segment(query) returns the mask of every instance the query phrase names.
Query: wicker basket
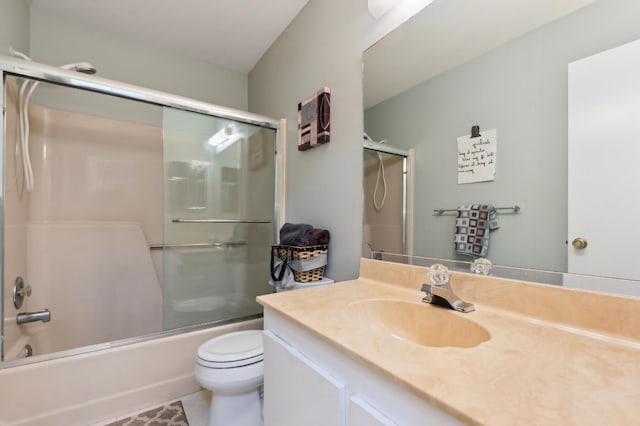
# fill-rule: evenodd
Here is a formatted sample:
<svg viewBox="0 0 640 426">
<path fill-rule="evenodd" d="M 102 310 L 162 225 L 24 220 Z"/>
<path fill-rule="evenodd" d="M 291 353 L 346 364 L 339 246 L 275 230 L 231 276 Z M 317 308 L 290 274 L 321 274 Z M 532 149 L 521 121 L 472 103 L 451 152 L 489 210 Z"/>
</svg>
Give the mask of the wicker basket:
<svg viewBox="0 0 640 426">
<path fill-rule="evenodd" d="M 272 245 L 272 252 L 273 256 L 277 257 L 286 262 L 308 259 L 328 253 L 328 245 L 319 245 L 302 247 L 285 245 Z M 323 279 L 324 272 L 326 265 L 304 272 L 293 271 L 295 281 L 302 283 L 316 281 Z"/>
</svg>

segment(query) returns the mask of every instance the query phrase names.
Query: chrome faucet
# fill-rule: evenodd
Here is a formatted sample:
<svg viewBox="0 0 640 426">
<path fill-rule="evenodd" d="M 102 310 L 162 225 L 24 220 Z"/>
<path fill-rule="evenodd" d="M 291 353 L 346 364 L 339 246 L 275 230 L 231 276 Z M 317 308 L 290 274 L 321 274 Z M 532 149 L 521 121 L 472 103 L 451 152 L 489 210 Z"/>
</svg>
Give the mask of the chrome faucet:
<svg viewBox="0 0 640 426">
<path fill-rule="evenodd" d="M 449 271 L 444 265 L 438 264 L 434 264 L 429 269 L 429 277 L 434 285 L 423 284 L 421 290 L 426 293 L 425 297 L 421 300 L 425 303 L 435 304 L 453 309 L 460 312 L 467 313 L 475 310 L 474 305 L 459 298 L 453 291 L 449 282 L 450 278 Z"/>
<path fill-rule="evenodd" d="M 47 308 L 43 311 L 30 313 L 18 313 L 16 317 L 16 321 L 18 325 L 26 323 L 39 321 L 46 322 L 50 321 L 51 317 L 51 313 Z"/>
</svg>

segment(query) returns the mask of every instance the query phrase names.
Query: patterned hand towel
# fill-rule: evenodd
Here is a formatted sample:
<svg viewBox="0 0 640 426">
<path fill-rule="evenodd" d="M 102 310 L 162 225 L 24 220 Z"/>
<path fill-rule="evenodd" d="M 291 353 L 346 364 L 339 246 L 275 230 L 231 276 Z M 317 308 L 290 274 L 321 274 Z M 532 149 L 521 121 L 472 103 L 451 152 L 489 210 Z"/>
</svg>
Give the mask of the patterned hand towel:
<svg viewBox="0 0 640 426">
<path fill-rule="evenodd" d="M 490 230 L 491 231 L 499 228 L 497 217 L 497 213 L 494 207 L 490 205 L 485 205 L 474 204 L 459 207 L 457 212 L 454 244 L 456 252 L 460 254 L 481 257 L 486 257 L 488 250 Z"/>
</svg>

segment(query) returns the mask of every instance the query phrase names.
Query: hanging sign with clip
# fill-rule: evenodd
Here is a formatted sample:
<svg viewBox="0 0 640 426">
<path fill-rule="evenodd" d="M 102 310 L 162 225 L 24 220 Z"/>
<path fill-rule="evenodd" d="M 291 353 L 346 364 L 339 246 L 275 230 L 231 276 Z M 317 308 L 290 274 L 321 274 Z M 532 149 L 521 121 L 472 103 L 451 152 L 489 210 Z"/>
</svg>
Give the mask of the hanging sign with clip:
<svg viewBox="0 0 640 426">
<path fill-rule="evenodd" d="M 496 163 L 497 129 L 488 130 L 480 132 L 480 127 L 476 125 L 472 127 L 470 135 L 462 136 L 457 138 L 458 158 L 458 184 L 463 184 L 487 181 L 492 181 L 495 179 Z"/>
</svg>

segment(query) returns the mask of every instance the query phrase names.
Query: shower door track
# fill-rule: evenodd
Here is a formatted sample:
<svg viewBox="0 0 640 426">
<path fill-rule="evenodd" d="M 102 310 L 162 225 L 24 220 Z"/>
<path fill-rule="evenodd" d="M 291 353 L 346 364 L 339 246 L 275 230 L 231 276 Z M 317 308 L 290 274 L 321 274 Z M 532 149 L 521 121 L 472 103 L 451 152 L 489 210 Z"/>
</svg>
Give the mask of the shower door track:
<svg viewBox="0 0 640 426">
<path fill-rule="evenodd" d="M 0 55 L 0 69 L 5 73 L 20 77 L 27 77 L 56 84 L 138 101 L 151 104 L 168 107 L 230 119 L 241 122 L 275 129 L 279 129 L 279 120 L 235 109 L 212 104 L 139 86 L 59 68 L 7 56 Z"/>
</svg>

